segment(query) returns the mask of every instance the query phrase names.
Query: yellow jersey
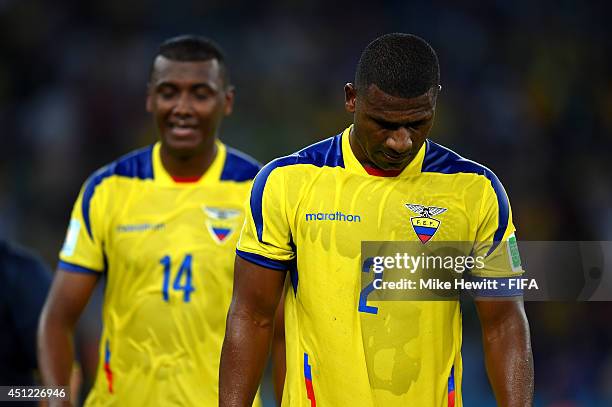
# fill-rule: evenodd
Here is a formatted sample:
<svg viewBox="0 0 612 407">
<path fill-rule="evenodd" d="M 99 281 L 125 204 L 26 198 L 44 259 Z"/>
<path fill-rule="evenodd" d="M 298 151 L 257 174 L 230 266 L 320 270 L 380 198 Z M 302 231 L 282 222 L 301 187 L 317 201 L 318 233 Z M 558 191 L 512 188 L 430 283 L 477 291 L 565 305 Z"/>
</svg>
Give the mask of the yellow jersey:
<svg viewBox="0 0 612 407">
<path fill-rule="evenodd" d="M 289 271 L 285 292 L 285 318 L 287 371 L 282 406 L 289 407 L 339 406 L 380 407 L 407 406 L 461 406 L 461 314 L 459 301 L 368 301 L 361 283 L 362 274 L 361 247 L 363 241 L 409 241 L 426 244 L 430 241 L 489 242 L 484 256 L 489 260 L 502 256 L 499 243 L 508 241 L 515 231 L 506 192 L 497 178 L 490 170 L 427 139 L 411 163 L 396 177 L 371 176 L 358 161 L 349 146 L 350 127 L 342 133 L 270 163 L 258 173 L 252 188 L 246 220 L 236 252 L 243 259 L 267 268 Z M 518 273 L 507 259 L 474 272 L 474 278 L 507 278 Z M 419 221 L 413 221 L 417 209 L 422 211 L 431 211 Z M 438 213 L 430 208 L 444 208 L 443 213 Z"/>
<path fill-rule="evenodd" d="M 100 341 L 98 369 L 95 382 L 86 402 L 86 406 L 218 406 L 218 371 L 227 313 L 232 295 L 234 251 L 244 216 L 243 206 L 259 164 L 251 158 L 216 141 L 217 155 L 206 173 L 196 182 L 176 183 L 161 164 L 159 143 L 131 153 L 97 171 L 86 181 L 74 206 L 65 242 L 60 255 L 59 268 L 70 272 L 94 273 L 104 276 L 103 331 Z M 258 398 L 254 405 L 261 405 Z"/>
</svg>

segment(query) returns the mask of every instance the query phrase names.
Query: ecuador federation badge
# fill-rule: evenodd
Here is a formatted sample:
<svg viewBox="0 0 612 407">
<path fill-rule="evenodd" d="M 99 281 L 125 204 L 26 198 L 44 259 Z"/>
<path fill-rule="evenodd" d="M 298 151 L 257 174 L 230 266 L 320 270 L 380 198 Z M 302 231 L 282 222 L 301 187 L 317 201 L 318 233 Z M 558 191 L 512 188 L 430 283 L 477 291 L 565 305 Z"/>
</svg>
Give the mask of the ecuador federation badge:
<svg viewBox="0 0 612 407">
<path fill-rule="evenodd" d="M 241 211 L 237 209 L 232 209 L 213 207 L 201 207 L 206 215 L 206 225 L 208 230 L 215 241 L 220 244 L 226 241 L 231 234 L 241 225 L 239 223 Z"/>
<path fill-rule="evenodd" d="M 422 205 L 407 203 L 406 207 L 420 216 L 411 218 L 411 224 L 419 240 L 424 244 L 432 238 L 442 222 L 432 217 L 447 211 L 447 208 L 436 207 L 434 206 L 427 207 Z"/>
</svg>

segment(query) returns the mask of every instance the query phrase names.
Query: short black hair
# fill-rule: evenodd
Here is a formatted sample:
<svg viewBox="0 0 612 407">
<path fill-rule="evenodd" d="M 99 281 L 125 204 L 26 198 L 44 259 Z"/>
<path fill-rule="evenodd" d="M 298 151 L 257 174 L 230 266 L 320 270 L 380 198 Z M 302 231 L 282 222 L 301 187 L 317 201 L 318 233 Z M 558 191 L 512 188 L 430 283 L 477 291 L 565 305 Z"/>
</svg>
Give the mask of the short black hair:
<svg viewBox="0 0 612 407">
<path fill-rule="evenodd" d="M 153 72 L 155 60 L 159 55 L 172 61 L 189 62 L 196 62 L 207 61 L 215 59 L 219 62 L 221 72 L 225 85 L 229 85 L 229 73 L 227 68 L 225 55 L 220 46 L 210 39 L 201 36 L 193 35 L 183 35 L 170 38 L 161 43 L 152 64 L 150 72 L 151 76 Z"/>
<path fill-rule="evenodd" d="M 440 81 L 439 64 L 436 52 L 425 40 L 415 35 L 402 33 L 390 33 L 377 38 L 368 45 L 363 52 L 358 63 L 356 72 L 355 83 L 358 92 L 364 91 L 372 84 L 376 85 L 384 92 L 390 95 L 405 98 L 410 98 L 422 95 L 433 87 L 438 88 Z"/>
</svg>

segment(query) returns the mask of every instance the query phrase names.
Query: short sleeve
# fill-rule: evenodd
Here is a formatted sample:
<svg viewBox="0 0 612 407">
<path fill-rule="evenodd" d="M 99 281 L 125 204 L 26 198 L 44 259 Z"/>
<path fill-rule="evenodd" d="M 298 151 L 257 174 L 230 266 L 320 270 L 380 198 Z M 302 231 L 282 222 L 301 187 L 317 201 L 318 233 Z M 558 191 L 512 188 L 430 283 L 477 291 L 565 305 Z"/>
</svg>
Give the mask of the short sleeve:
<svg viewBox="0 0 612 407">
<path fill-rule="evenodd" d="M 515 228 L 513 222 L 511 209 L 507 195 L 502 185 L 493 173 L 485 184 L 482 199 L 474 250 L 475 256 L 480 256 L 484 258 L 484 268 L 475 268 L 471 271 L 472 276 L 494 278 L 515 277 L 523 273 L 515 235 Z"/>
<path fill-rule="evenodd" d="M 286 192 L 284 176 L 281 168 L 276 168 L 273 162 L 263 168 L 257 176 L 254 181 L 246 210 L 246 216 L 237 249 L 237 255 L 246 260 L 266 268 L 281 270 L 289 270 L 289 265 L 295 257 L 295 253 L 289 220 L 286 209 Z"/>
<path fill-rule="evenodd" d="M 91 273 L 98 273 L 104 271 L 105 265 L 103 246 L 104 232 L 104 187 L 109 186 L 102 184 L 95 173 L 83 186 L 73 208 L 63 246 L 60 252 L 58 268 L 68 271 Z"/>
</svg>

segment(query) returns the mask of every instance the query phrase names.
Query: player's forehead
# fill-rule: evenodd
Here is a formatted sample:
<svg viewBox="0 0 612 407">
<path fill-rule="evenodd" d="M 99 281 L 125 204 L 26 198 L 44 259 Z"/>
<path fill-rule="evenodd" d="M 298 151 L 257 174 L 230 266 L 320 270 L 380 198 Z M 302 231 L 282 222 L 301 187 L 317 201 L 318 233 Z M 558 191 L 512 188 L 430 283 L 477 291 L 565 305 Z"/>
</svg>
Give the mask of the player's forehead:
<svg viewBox="0 0 612 407">
<path fill-rule="evenodd" d="M 204 83 L 222 85 L 223 78 L 220 64 L 217 59 L 213 59 L 204 61 L 180 61 L 172 60 L 160 55 L 156 57 L 153 66 L 151 81 L 154 84 L 169 83 Z"/>
<path fill-rule="evenodd" d="M 363 101 L 362 107 L 366 113 L 378 116 L 390 118 L 396 117 L 399 118 L 409 116 L 421 116 L 425 117 L 433 114 L 435 107 L 435 92 L 431 90 L 421 95 L 410 98 L 404 98 L 388 94 L 383 91 L 376 85 L 372 84 L 360 95 Z"/>
</svg>

